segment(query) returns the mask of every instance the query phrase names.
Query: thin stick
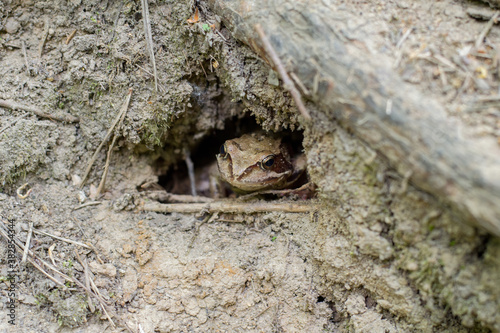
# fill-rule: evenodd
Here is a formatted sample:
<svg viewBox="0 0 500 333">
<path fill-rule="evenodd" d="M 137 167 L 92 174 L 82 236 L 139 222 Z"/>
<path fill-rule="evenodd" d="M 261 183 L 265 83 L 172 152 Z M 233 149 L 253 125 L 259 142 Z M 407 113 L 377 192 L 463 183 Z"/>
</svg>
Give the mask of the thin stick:
<svg viewBox="0 0 500 333">
<path fill-rule="evenodd" d="M 154 53 L 153 46 L 152 36 L 151 31 L 151 27 L 149 17 L 148 1 L 146 0 L 141 0 L 144 26 L 145 34 L 146 39 L 151 63 L 152 63 L 155 83 L 155 91 L 158 92 L 158 79 Z"/>
<path fill-rule="evenodd" d="M 17 118 L 9 124 L 2 129 L 0 130 L 0 134 L 17 123 L 18 120 L 19 122 L 19 120 L 24 118 L 29 114 L 24 114 Z"/>
<path fill-rule="evenodd" d="M 113 122 L 106 135 L 92 157 L 88 165 L 80 185 L 80 188 L 84 188 L 83 187 L 93 165 L 96 160 L 99 153 L 102 148 L 111 135 L 114 130 L 115 126 L 119 123 L 122 118 L 127 110 L 130 102 L 132 92 L 132 88 L 129 89 L 128 95 L 124 104 L 121 110 Z"/>
<path fill-rule="evenodd" d="M 213 202 L 214 199 L 207 197 L 186 195 L 174 194 L 163 191 L 150 191 L 144 192 L 146 197 L 150 199 L 166 203 L 168 202 L 171 203 L 177 202 L 178 203 L 202 203 Z"/>
<path fill-rule="evenodd" d="M 43 235 L 48 236 L 61 241 L 77 245 L 88 249 L 92 249 L 91 247 L 83 243 L 69 239 L 65 238 L 50 234 L 46 232 L 39 230 L 34 229 L 33 231 L 34 233 Z"/>
<path fill-rule="evenodd" d="M 21 41 L 23 55 L 24 57 L 26 68 L 26 73 L 29 77 L 30 75 L 30 70 L 28 58 L 27 53 L 26 45 L 24 41 Z"/>
<path fill-rule="evenodd" d="M 77 29 L 74 29 L 67 37 L 65 43 L 67 46 L 72 39 L 73 39 L 77 32 Z"/>
<path fill-rule="evenodd" d="M 104 264 L 104 263 L 100 257 L 98 252 L 94 245 L 89 241 L 88 240 L 89 238 L 81 226 L 81 222 L 75 217 L 73 217 L 73 219 L 79 228 L 83 236 L 87 241 L 87 245 L 93 250 L 100 264 Z"/>
<path fill-rule="evenodd" d="M 292 73 L 291 71 L 290 76 L 293 80 L 299 87 L 305 95 L 310 95 L 310 93 L 309 91 L 298 77 L 293 71 Z"/>
<path fill-rule="evenodd" d="M 270 57 L 274 64 L 284 83 L 284 88 L 289 91 L 293 98 L 299 110 L 302 115 L 306 120 L 310 120 L 311 118 L 309 113 L 302 101 L 300 93 L 295 86 L 293 82 L 288 75 L 283 65 L 278 56 L 264 32 L 260 24 L 256 24 L 255 29 L 257 32 L 267 53 Z"/>
<path fill-rule="evenodd" d="M 34 260 L 30 257 L 27 258 L 28 262 L 29 262 L 43 274 L 55 283 L 60 286 L 64 288 L 67 288 L 64 284 L 51 275 L 47 272 Z"/>
<path fill-rule="evenodd" d="M 54 257 L 53 251 L 56 245 L 56 243 L 54 243 L 48 248 L 48 252 L 49 258 L 50 258 L 53 265 L 56 266 L 56 263 Z"/>
<path fill-rule="evenodd" d="M 478 49 L 481 45 L 483 43 L 484 39 L 487 35 L 496 21 L 500 14 L 500 11 L 497 11 L 491 18 L 486 25 L 479 35 L 477 39 L 475 44 L 475 48 Z"/>
<path fill-rule="evenodd" d="M 92 202 L 85 203 L 78 206 L 73 209 L 73 210 L 77 210 L 90 206 L 98 205 L 102 203 L 101 201 L 90 201 Z"/>
<path fill-rule="evenodd" d="M 2 107 L 14 110 L 16 109 L 30 112 L 42 118 L 47 118 L 53 120 L 71 123 L 79 122 L 79 118 L 68 114 L 66 115 L 59 115 L 61 116 L 49 114 L 37 108 L 20 104 L 15 102 L 6 100 L 0 99 L 0 107 Z"/>
<path fill-rule="evenodd" d="M 97 198 L 104 189 L 107 176 L 109 168 L 110 161 L 112 150 L 116 141 L 117 137 L 118 137 L 116 133 L 115 134 L 111 143 L 108 149 L 104 170 L 100 183 L 97 190 L 96 194 Z M 121 122 L 120 123 L 118 126 L 120 126 Z M 124 118 L 120 119 L 123 120 L 123 119 Z"/>
<path fill-rule="evenodd" d="M 228 201 L 220 201 L 207 204 L 203 203 L 185 203 L 171 204 L 149 203 L 145 203 L 143 209 L 145 211 L 149 211 L 165 213 L 171 213 L 175 212 L 184 213 L 197 213 L 201 211 L 205 211 L 209 213 L 218 212 L 245 213 L 249 214 L 263 212 L 279 212 L 302 213 L 306 213 L 314 210 L 317 206 L 310 204 L 284 203 L 260 203 L 243 203 Z"/>
<path fill-rule="evenodd" d="M 92 279 L 90 279 L 90 282 L 91 288 L 94 292 L 97 295 L 102 298 L 103 298 L 103 295 L 102 295 Z"/>
<path fill-rule="evenodd" d="M 22 261 L 20 261 L 24 264 L 26 261 L 28 253 L 28 251 L 30 247 L 31 238 L 33 230 L 33 222 L 30 222 L 29 227 L 28 233 L 23 254 Z"/>
<path fill-rule="evenodd" d="M 276 190 L 267 190 L 259 191 L 244 195 L 238 197 L 238 199 L 244 201 L 256 196 L 261 195 L 267 194 L 286 195 L 297 193 L 299 193 L 299 192 L 307 189 L 314 190 L 314 184 L 310 182 L 307 183 L 297 188 L 288 189 Z"/>
<path fill-rule="evenodd" d="M 119 19 L 124 5 L 124 2 L 121 2 L 121 3 L 117 11 L 117 12 L 113 25 L 112 33 L 107 43 L 108 44 L 110 44 L 114 39 L 116 32 Z"/>
<path fill-rule="evenodd" d="M 212 218 L 213 214 L 212 215 L 208 215 L 204 218 L 202 222 L 198 224 L 198 225 L 195 229 L 194 233 L 188 246 L 188 249 L 192 249 L 193 247 L 193 245 L 199 233 L 201 226 L 207 222 Z"/>
<path fill-rule="evenodd" d="M 153 73 L 150 72 L 144 68 L 136 64 L 136 67 L 140 69 L 146 73 L 147 74 L 153 76 Z M 165 93 L 166 89 L 163 85 L 162 85 L 160 80 L 158 80 L 158 86 L 160 90 L 160 91 L 164 91 Z"/>
<path fill-rule="evenodd" d="M 87 264 L 86 259 L 84 262 L 81 258 L 77 250 L 75 249 L 74 251 L 76 255 L 77 259 L 84 269 L 85 283 L 86 287 L 90 290 L 90 281 L 89 283 L 90 277 L 89 270 L 90 270 Z M 86 291 L 87 295 L 87 299 L 89 307 L 92 313 L 94 313 L 95 309 L 95 308 L 92 302 L 91 295 L 90 293 Z"/>
<path fill-rule="evenodd" d="M 398 49 L 400 49 L 405 40 L 407 39 L 413 30 L 413 27 L 408 29 L 407 30 L 403 35 L 399 41 L 397 42 L 396 47 Z"/>
<path fill-rule="evenodd" d="M 39 45 L 39 57 L 41 58 L 43 53 L 43 49 L 47 39 L 49 31 L 49 21 L 48 16 L 45 20 L 45 23 L 43 35 L 42 39 Z"/>
<path fill-rule="evenodd" d="M 21 49 L 23 47 L 15 44 L 9 43 L 4 43 L 3 46 L 5 47 L 9 47 L 17 49 Z"/>
<path fill-rule="evenodd" d="M 201 61 L 198 60 L 199 63 L 203 71 L 206 78 L 208 79 L 208 76 L 205 70 L 203 65 L 202 65 Z"/>
</svg>

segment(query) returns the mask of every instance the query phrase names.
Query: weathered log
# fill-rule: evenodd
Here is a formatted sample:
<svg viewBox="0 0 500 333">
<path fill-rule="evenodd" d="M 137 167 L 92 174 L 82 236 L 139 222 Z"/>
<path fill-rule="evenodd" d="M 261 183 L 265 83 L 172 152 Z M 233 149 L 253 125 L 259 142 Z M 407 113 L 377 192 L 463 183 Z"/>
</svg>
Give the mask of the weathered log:
<svg viewBox="0 0 500 333">
<path fill-rule="evenodd" d="M 362 47 L 363 42 L 347 39 L 351 32 L 343 30 L 341 34 L 332 23 L 338 15 L 333 8 L 320 1 L 299 2 L 252 0 L 247 1 L 209 0 L 210 6 L 221 18 L 234 37 L 245 43 L 265 59 L 269 59 L 255 30 L 255 25 L 260 24 L 289 72 L 293 72 L 309 91 L 308 101 L 332 121 L 337 121 L 378 152 L 402 175 L 409 175 L 412 184 L 459 209 L 465 217 L 497 236 L 500 236 L 500 150 L 495 140 L 468 137 L 460 120 L 450 118 L 442 105 L 431 97 L 425 95 L 403 80 L 392 68 L 393 62 L 382 54 L 373 59 Z M 311 112 L 312 120 L 311 126 L 324 117 Z"/>
</svg>

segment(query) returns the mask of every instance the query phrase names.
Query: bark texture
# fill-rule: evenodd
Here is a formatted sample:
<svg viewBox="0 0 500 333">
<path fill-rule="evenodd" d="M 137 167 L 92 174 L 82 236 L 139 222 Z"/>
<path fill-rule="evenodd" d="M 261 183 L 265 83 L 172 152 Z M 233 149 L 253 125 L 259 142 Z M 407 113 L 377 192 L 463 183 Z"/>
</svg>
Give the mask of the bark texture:
<svg viewBox="0 0 500 333">
<path fill-rule="evenodd" d="M 325 118 L 331 121 L 337 121 L 374 149 L 415 186 L 432 194 L 444 202 L 456 208 L 469 220 L 500 237 L 500 149 L 494 139 L 476 138 L 469 135 L 460 120 L 449 117 L 443 105 L 404 81 L 393 69 L 393 62 L 382 54 L 372 54 L 367 46 L 368 40 L 352 37 L 357 31 L 336 27 L 336 21 L 349 21 L 349 13 L 338 13 L 322 1 L 297 2 L 256 0 L 252 1 L 237 1 L 211 0 L 210 4 L 236 38 L 247 44 L 265 59 L 269 59 L 255 30 L 255 24 L 260 23 L 289 73 L 294 73 L 303 88 L 304 97 L 317 109 L 312 111 L 312 126 L 325 126 Z"/>
</svg>

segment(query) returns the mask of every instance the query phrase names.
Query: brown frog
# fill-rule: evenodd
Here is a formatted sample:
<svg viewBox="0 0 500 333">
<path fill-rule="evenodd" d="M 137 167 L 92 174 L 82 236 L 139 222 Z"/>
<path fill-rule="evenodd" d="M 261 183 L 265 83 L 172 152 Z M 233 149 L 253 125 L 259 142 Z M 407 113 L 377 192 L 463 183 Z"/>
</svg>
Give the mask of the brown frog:
<svg viewBox="0 0 500 333">
<path fill-rule="evenodd" d="M 223 181 L 228 182 L 237 192 L 250 192 L 274 189 L 282 189 L 292 184 L 305 169 L 305 158 L 300 158 L 295 161 L 292 161 L 289 151 L 280 139 L 276 139 L 266 135 L 253 133 L 255 134 L 246 134 L 237 139 L 228 140 L 220 147 L 220 151 L 217 155 L 217 162 L 220 175 Z"/>
</svg>

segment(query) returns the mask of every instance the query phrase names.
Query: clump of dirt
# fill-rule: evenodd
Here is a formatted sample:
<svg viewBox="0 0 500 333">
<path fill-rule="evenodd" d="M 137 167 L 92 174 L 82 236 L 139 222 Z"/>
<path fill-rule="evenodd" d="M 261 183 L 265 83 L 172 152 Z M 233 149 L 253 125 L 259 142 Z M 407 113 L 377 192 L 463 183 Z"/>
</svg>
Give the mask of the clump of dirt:
<svg viewBox="0 0 500 333">
<path fill-rule="evenodd" d="M 175 332 L 185 331 L 314 332 L 324 331 L 383 332 L 413 331 L 500 332 L 500 241 L 464 223 L 462 218 L 428 194 L 415 189 L 370 148 L 308 103 L 318 117 L 310 124 L 303 123 L 291 99 L 270 67 L 247 47 L 234 39 L 205 2 L 163 1 L 150 4 L 151 25 L 158 77 L 157 92 L 144 36 L 143 16 L 139 2 L 61 1 L 9 2 L 1 7 L 0 98 L 34 106 L 53 114 L 72 114 L 81 120 L 73 125 L 38 117 L 26 111 L 0 108 L 0 215 L 2 224 L 13 220 L 15 234 L 23 244 L 32 229 L 31 253 L 58 270 L 48 269 L 51 279 L 17 256 L 16 327 L 2 321 L 0 328 L 20 331 L 56 331 L 63 325 L 68 330 L 104 331 L 109 326 L 136 331 Z M 310 180 L 318 186 L 318 197 L 307 202 L 312 207 L 309 213 L 274 212 L 254 214 L 161 214 L 142 210 L 149 199 L 141 191 L 167 184 L 169 176 L 190 152 L 199 166 L 209 162 L 221 142 L 254 129 L 285 133 L 299 138 L 294 144 L 307 155 Z M 134 92 L 111 156 L 104 196 L 93 199 L 107 158 L 106 148 L 100 152 L 84 189 L 78 184 L 89 161 L 121 108 L 130 87 Z M 31 191 L 26 198 L 17 195 L 16 188 L 28 181 Z M 2 305 L 8 301 L 9 281 L 2 280 Z M 1 257 L 2 277 L 8 276 L 6 255 Z M 405 57 L 400 65 L 411 79 L 409 63 Z M 355 10 L 358 3 L 342 6 Z M 198 22 L 194 18 L 195 6 L 199 11 Z M 452 9 L 464 3 L 448 3 Z"/>
</svg>

